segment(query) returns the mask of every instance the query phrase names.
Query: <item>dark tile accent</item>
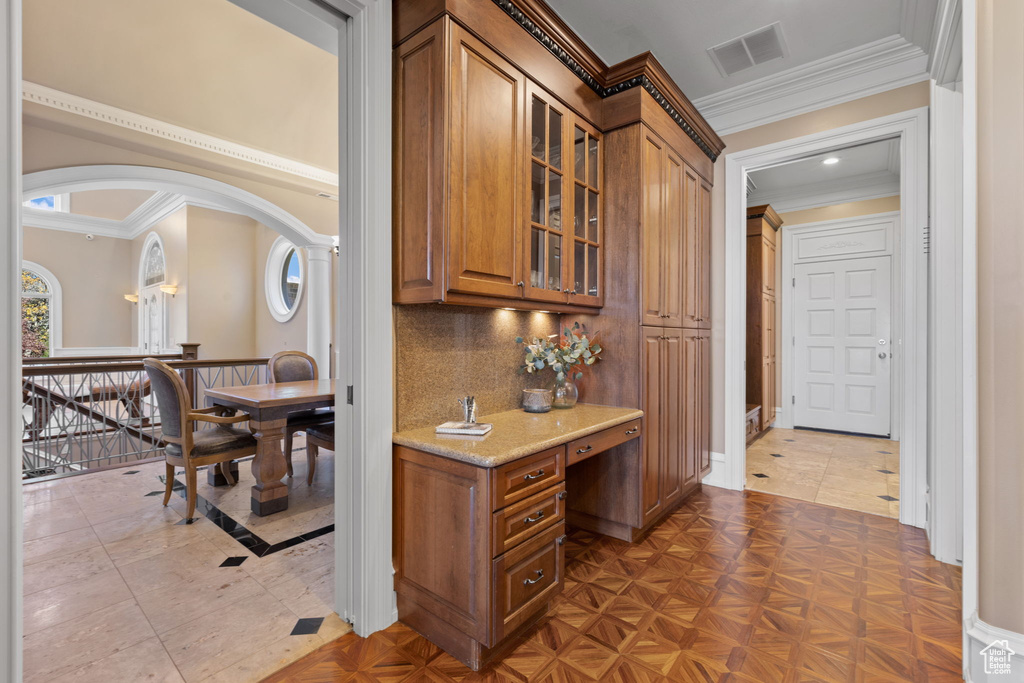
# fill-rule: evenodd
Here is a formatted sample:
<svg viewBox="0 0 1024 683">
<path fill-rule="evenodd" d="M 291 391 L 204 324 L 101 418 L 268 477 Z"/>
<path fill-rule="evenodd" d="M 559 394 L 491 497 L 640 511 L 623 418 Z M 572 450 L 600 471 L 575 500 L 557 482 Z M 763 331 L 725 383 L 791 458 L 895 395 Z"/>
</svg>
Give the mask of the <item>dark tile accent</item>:
<svg viewBox="0 0 1024 683">
<path fill-rule="evenodd" d="M 122 476 L 127 475 L 131 475 L 139 473 L 139 471 L 135 470 L 132 470 L 122 473 Z"/>
<path fill-rule="evenodd" d="M 769 454 L 773 457 L 777 458 L 781 458 L 785 456 L 783 454 L 775 453 L 774 453 Z"/>
<path fill-rule="evenodd" d="M 880 454 L 892 454 L 891 452 L 882 450 L 880 450 L 876 452 Z"/>
<path fill-rule="evenodd" d="M 769 478 L 769 475 L 768 475 L 761 473 L 756 473 L 752 476 L 754 476 L 758 478 Z"/>
<path fill-rule="evenodd" d="M 881 496 L 877 496 L 881 499 L 892 502 L 893 501 L 897 501 L 900 499 L 887 495 L 883 495 Z"/>
<path fill-rule="evenodd" d="M 163 490 L 159 490 L 157 491 L 153 491 L 143 495 L 146 497 L 154 496 L 163 494 L 164 492 Z"/>
<path fill-rule="evenodd" d="M 323 616 L 318 618 L 300 618 L 297 622 L 290 635 L 309 635 L 316 634 L 321 626 L 324 620 Z"/>
<path fill-rule="evenodd" d="M 794 442 L 797 440 L 793 439 L 785 439 L 786 442 Z"/>
<path fill-rule="evenodd" d="M 886 469 L 881 469 L 876 471 L 886 474 L 894 474 L 894 472 Z"/>
<path fill-rule="evenodd" d="M 249 558 L 246 556 L 234 556 L 228 558 L 218 566 L 221 567 L 235 567 L 239 566 Z"/>
<path fill-rule="evenodd" d="M 335 530 L 335 525 L 331 524 L 274 544 L 269 543 L 230 517 L 203 497 L 197 495 L 196 504 L 196 512 L 201 514 L 228 534 L 254 555 L 261 558 L 292 547 L 304 542 L 312 540 Z M 175 478 L 171 488 L 181 497 L 186 498 L 185 486 Z M 177 525 L 184 525 L 193 523 L 198 518 L 182 519 Z M 157 477 L 163 482 L 167 481 L 164 475 Z"/>
</svg>

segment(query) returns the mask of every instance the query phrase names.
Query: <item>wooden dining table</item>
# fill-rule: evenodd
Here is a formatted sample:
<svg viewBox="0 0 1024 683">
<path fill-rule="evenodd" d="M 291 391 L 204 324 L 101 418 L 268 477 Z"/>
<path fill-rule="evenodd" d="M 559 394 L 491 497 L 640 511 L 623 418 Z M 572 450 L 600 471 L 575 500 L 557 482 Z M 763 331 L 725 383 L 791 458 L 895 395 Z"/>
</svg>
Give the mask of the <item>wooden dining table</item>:
<svg viewBox="0 0 1024 683">
<path fill-rule="evenodd" d="M 207 389 L 205 393 L 208 403 L 243 412 L 249 415 L 249 427 L 257 440 L 257 451 L 251 468 L 256 484 L 252 486 L 251 509 L 254 514 L 264 516 L 286 510 L 288 506 L 288 486 L 282 482 L 287 470 L 282 444 L 289 413 L 333 406 L 335 402 L 335 380 L 324 379 L 307 381 L 215 388 Z"/>
</svg>

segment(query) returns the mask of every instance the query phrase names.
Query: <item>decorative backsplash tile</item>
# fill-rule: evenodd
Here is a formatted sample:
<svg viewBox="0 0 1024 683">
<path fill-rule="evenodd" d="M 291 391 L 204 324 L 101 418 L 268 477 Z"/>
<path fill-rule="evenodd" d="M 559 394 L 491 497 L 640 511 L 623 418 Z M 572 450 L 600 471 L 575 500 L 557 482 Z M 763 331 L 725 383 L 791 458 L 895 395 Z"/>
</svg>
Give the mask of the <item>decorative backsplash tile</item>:
<svg viewBox="0 0 1024 683">
<path fill-rule="evenodd" d="M 540 337 L 558 333 L 558 315 L 535 312 L 497 310 L 468 307 L 426 304 L 394 306 L 396 349 L 396 430 L 400 431 L 433 425 L 462 417 L 457 399 L 467 395 L 475 396 L 480 407 L 479 420 L 485 421 L 488 414 L 520 408 L 522 389 L 543 386 L 547 378 L 516 374 L 523 357 L 523 348 L 514 341 L 517 336 Z"/>
</svg>

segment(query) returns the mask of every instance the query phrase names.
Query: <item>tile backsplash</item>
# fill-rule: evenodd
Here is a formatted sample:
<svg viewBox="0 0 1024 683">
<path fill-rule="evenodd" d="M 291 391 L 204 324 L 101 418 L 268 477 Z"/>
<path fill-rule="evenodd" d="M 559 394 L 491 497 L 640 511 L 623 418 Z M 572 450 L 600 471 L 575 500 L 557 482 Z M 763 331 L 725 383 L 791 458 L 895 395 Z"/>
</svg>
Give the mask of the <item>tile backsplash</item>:
<svg viewBox="0 0 1024 683">
<path fill-rule="evenodd" d="M 480 407 L 478 420 L 485 421 L 488 414 L 520 408 L 522 389 L 543 386 L 549 378 L 518 374 L 517 370 L 523 360 L 523 348 L 514 341 L 517 336 L 540 337 L 558 333 L 558 315 L 535 312 L 496 310 L 469 307 L 426 304 L 394 306 L 396 377 L 396 427 L 398 431 L 434 425 L 461 418 L 461 409 L 456 399 L 468 395 L 475 396 Z"/>
</svg>

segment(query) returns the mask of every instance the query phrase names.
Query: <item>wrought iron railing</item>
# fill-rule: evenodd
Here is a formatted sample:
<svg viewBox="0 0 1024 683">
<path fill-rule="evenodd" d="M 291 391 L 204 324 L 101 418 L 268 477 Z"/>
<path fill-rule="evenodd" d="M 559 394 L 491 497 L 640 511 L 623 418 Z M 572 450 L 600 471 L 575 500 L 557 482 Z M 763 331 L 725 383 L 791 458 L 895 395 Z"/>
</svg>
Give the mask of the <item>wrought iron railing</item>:
<svg viewBox="0 0 1024 683">
<path fill-rule="evenodd" d="M 23 478 L 71 474 L 152 458 L 162 454 L 161 424 L 159 411 L 140 357 L 120 357 L 101 360 L 57 359 L 60 363 L 26 363 L 23 367 Z M 195 407 L 205 406 L 205 392 L 212 388 L 267 383 L 267 358 L 200 360 L 182 360 L 177 356 L 164 360 L 182 375 Z"/>
</svg>

